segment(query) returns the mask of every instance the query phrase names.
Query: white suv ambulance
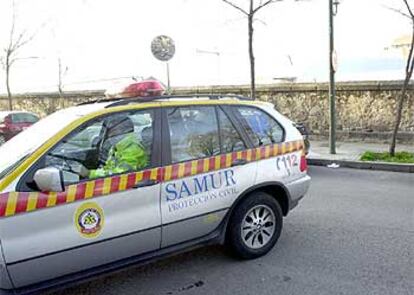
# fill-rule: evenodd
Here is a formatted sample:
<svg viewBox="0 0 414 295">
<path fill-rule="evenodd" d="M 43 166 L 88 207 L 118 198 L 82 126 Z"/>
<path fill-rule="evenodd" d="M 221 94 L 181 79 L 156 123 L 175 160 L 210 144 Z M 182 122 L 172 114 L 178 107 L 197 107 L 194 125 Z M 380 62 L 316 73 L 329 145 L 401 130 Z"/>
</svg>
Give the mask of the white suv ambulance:
<svg viewBox="0 0 414 295">
<path fill-rule="evenodd" d="M 212 243 L 226 243 L 239 258 L 250 259 L 264 255 L 274 246 L 281 234 L 283 219 L 306 193 L 310 184 L 304 150 L 303 138 L 292 122 L 277 112 L 271 104 L 233 96 L 168 96 L 134 99 L 119 99 L 82 105 L 59 111 L 42 120 L 17 136 L 0 148 L 0 294 L 18 294 L 51 288 L 192 247 Z"/>
</svg>

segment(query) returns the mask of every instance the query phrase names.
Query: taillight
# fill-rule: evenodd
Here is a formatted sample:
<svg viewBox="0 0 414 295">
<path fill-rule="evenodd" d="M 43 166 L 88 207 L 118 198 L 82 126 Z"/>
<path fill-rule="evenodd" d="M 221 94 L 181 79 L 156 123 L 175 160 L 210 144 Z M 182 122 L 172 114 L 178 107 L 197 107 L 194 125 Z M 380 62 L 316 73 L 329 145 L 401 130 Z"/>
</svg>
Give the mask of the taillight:
<svg viewBox="0 0 414 295">
<path fill-rule="evenodd" d="M 304 154 L 301 156 L 300 163 L 300 171 L 303 172 L 307 171 L 307 169 L 308 169 L 306 156 Z"/>
</svg>

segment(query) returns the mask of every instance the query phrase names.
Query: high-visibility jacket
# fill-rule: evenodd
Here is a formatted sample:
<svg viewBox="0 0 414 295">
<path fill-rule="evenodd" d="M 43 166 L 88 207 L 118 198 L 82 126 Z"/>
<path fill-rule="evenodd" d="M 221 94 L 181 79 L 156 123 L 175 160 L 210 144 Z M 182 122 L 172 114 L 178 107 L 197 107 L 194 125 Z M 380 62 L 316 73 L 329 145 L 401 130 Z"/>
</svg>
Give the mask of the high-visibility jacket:
<svg viewBox="0 0 414 295">
<path fill-rule="evenodd" d="M 137 171 L 146 167 L 149 163 L 149 158 L 145 149 L 141 143 L 137 140 L 136 134 L 130 133 L 116 144 L 110 149 L 108 158 L 104 166 L 95 170 L 91 170 L 89 176 L 90 179 L 98 178 L 103 177 L 110 175 L 123 173 L 131 171 Z"/>
</svg>

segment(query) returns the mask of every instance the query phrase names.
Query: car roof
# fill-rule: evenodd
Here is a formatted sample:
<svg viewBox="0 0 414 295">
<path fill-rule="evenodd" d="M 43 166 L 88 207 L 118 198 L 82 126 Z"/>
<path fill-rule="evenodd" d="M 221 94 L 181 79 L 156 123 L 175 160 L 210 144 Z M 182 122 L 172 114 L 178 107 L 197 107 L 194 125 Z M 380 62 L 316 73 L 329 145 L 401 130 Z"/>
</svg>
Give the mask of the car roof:
<svg viewBox="0 0 414 295">
<path fill-rule="evenodd" d="M 173 105 L 175 101 L 180 105 L 194 105 L 204 103 L 213 104 L 217 103 L 218 104 L 233 104 L 239 102 L 243 104 L 261 105 L 269 103 L 261 101 L 253 100 L 250 98 L 245 97 L 236 95 L 223 95 L 219 94 L 205 95 L 192 94 L 194 95 L 167 95 L 152 97 L 138 97 L 126 98 L 104 99 L 100 99 L 83 103 L 77 106 L 81 106 L 92 105 L 101 106 L 105 103 L 104 108 L 123 107 L 131 106 L 132 107 L 138 105 L 141 107 L 145 108 L 148 103 L 149 106 L 155 103 L 160 103 L 160 105 L 166 105 L 164 104 Z"/>
</svg>

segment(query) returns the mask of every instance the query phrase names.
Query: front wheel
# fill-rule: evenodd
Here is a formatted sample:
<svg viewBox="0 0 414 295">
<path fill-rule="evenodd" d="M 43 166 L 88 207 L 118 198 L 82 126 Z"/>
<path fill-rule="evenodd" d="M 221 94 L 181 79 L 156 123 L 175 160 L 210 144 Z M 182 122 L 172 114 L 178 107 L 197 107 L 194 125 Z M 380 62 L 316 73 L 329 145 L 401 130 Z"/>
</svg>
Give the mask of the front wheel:
<svg viewBox="0 0 414 295">
<path fill-rule="evenodd" d="M 257 192 L 250 195 L 242 201 L 235 209 L 230 220 L 228 229 L 227 242 L 233 252 L 239 257 L 245 259 L 253 259 L 264 255 L 272 249 L 280 236 L 283 224 L 283 218 L 280 206 L 276 200 L 271 196 L 263 192 Z"/>
</svg>

